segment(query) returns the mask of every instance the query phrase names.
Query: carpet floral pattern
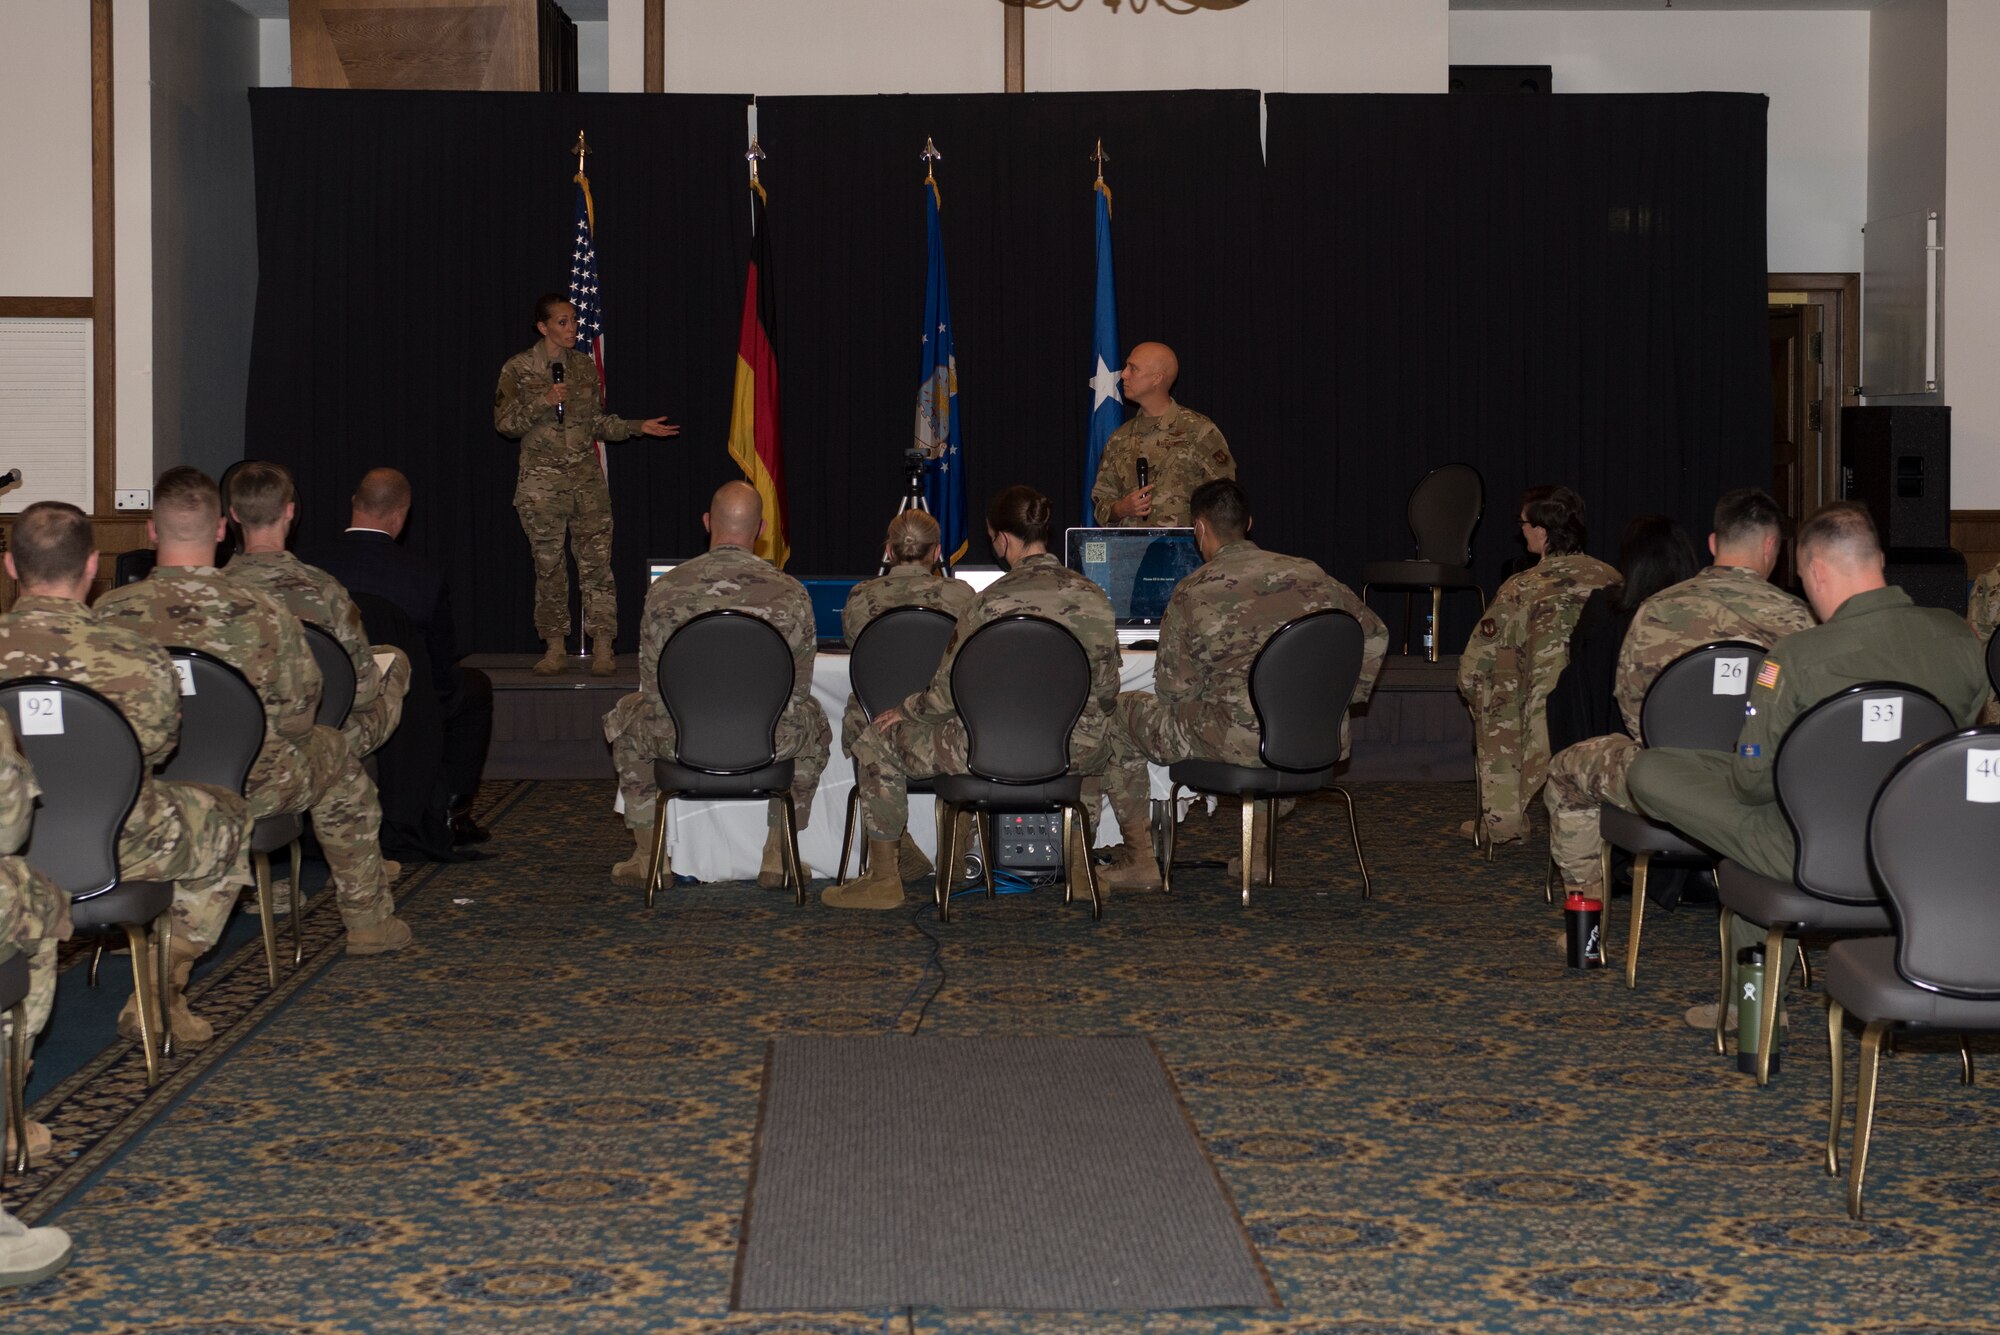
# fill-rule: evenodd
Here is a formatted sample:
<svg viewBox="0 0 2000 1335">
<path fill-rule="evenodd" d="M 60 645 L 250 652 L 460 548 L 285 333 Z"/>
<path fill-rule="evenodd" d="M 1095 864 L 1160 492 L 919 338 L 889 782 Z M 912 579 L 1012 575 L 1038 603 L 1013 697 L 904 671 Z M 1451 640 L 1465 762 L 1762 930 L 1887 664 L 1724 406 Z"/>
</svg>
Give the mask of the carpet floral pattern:
<svg viewBox="0 0 2000 1335">
<path fill-rule="evenodd" d="M 1479 861 L 1453 833 L 1470 803 L 1465 785 L 1370 785 L 1356 790 L 1377 896 L 1364 902 L 1337 804 L 1311 800 L 1281 826 L 1281 880 L 1242 909 L 1218 865 L 1182 870 L 1174 896 L 1120 895 L 1099 924 L 1052 893 L 964 902 L 947 927 L 927 913 L 844 914 L 742 885 L 671 888 L 651 913 L 603 873 L 630 845 L 609 814 L 609 784 L 541 782 L 488 787 L 492 861 L 427 869 L 401 886 L 418 945 L 396 957 L 348 960 L 324 895 L 307 912 L 307 964 L 269 992 L 254 945 L 211 974 L 196 1002 L 220 1033 L 149 1092 L 131 1045 L 117 1044 L 40 1102 L 64 1151 L 6 1190 L 17 1213 L 71 1230 L 79 1257 L 63 1275 L 0 1296 L 0 1328 L 12 1335 L 86 1331 L 205 1335 L 572 1331 L 867 1335 L 877 1332 L 1255 1332 L 1267 1335 L 1471 1335 L 1475 1332 L 1673 1331 L 2000 1335 L 1993 1277 L 2000 1239 L 2000 1071 L 1963 1088 L 1953 1049 L 1914 1042 L 1886 1062 L 1865 1221 L 1845 1217 L 1842 1184 L 1819 1166 L 1828 1088 L 1820 999 L 1794 991 L 1783 1072 L 1761 1091 L 1680 1017 L 1714 989 L 1712 912 L 1650 913 L 1637 991 L 1616 972 L 1566 973 L 1537 840 Z M 731 1313 L 728 1306 L 766 1042 L 775 1035 L 910 1032 L 931 1034 L 1139 1032 L 1154 1039 L 1284 1304 L 1271 1310 L 1073 1314 L 980 1312 Z M 1181 857 L 1220 860 L 1235 834 L 1229 813 L 1188 822 Z M 1609 936 L 1622 946 L 1626 906 L 1617 902 Z"/>
</svg>

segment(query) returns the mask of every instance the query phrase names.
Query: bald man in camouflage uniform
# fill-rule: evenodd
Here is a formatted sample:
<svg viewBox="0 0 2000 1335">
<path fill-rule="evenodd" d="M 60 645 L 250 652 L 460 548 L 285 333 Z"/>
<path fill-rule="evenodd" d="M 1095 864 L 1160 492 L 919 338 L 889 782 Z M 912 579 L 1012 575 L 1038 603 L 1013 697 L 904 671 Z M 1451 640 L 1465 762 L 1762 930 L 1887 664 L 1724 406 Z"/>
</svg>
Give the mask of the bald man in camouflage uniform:
<svg viewBox="0 0 2000 1335">
<path fill-rule="evenodd" d="M 340 732 L 314 723 L 322 682 L 300 622 L 268 595 L 218 571 L 212 563 L 223 525 L 215 483 L 197 470 L 177 467 L 162 475 L 155 487 L 155 512 L 148 528 L 158 547 L 158 564 L 148 579 L 105 593 L 94 610 L 98 621 L 133 628 L 163 644 L 206 650 L 243 673 L 262 701 L 266 716 L 266 736 L 248 777 L 249 815 L 254 820 L 285 812 L 310 811 L 316 835 L 332 872 L 349 955 L 370 955 L 398 950 L 411 942 L 410 930 L 395 914 L 380 855 L 381 808 L 374 785 Z M 233 903 L 234 894 L 219 894 L 191 909 L 187 935 L 205 949 L 218 938 Z"/>
<path fill-rule="evenodd" d="M 1535 566 L 1508 579 L 1494 597 L 1461 656 L 1457 681 L 1473 717 L 1481 826 L 1461 826 L 1461 832 L 1489 842 L 1507 842 L 1525 836 L 1527 803 L 1542 786 L 1550 760 L 1545 703 L 1568 658 L 1569 638 L 1591 591 L 1620 580 L 1615 568 L 1581 551 L 1583 502 L 1569 488 L 1534 488 L 1562 512 L 1573 515 L 1573 528 L 1566 528 L 1555 513 L 1545 516 L 1558 527 L 1522 520 L 1530 551 L 1541 558 Z"/>
<path fill-rule="evenodd" d="M 1332 609 L 1354 616 L 1364 631 L 1364 654 L 1352 701 L 1366 702 L 1385 660 L 1389 641 L 1387 626 L 1353 592 L 1309 560 L 1267 552 L 1248 539 L 1252 521 L 1247 495 L 1235 481 L 1217 480 L 1200 486 L 1190 499 L 1195 537 L 1206 563 L 1179 583 L 1161 621 L 1153 692 L 1122 692 L 1117 705 L 1118 724 L 1139 754 L 1112 767 L 1106 783 L 1127 847 L 1149 851 L 1148 790 L 1144 759 L 1163 765 L 1194 758 L 1241 765 L 1261 765 L 1261 730 L 1250 698 L 1249 677 L 1255 658 L 1278 629 L 1299 617 Z M 1151 855 L 1139 860 L 1140 884 L 1159 882 Z M 1350 754 L 1349 721 L 1344 712 L 1341 721 L 1341 758 Z M 1267 838 L 1260 812 L 1255 843 Z"/>
<path fill-rule="evenodd" d="M 374 753 L 397 727 L 409 685 L 409 660 L 402 650 L 391 645 L 370 646 L 361 615 L 347 591 L 330 573 L 304 562 L 285 549 L 285 542 L 296 516 L 296 493 L 289 471 L 274 463 L 252 461 L 241 466 L 230 479 L 229 511 L 243 532 L 244 551 L 231 559 L 224 573 L 272 596 L 298 620 L 313 623 L 330 632 L 348 656 L 355 674 L 355 693 L 350 712 L 340 729 L 358 758 Z M 378 653 L 391 659 L 385 671 L 376 664 Z"/>
<path fill-rule="evenodd" d="M 951 676 L 960 649 L 976 631 L 993 621 L 1018 614 L 1046 618 L 1068 628 L 1085 651 L 1090 671 L 1089 694 L 1068 739 L 1071 772 L 1085 776 L 1081 803 L 1092 822 L 1101 799 L 1104 772 L 1114 757 L 1113 721 L 1121 676 L 1114 613 L 1102 589 L 1046 552 L 1046 529 L 1038 541 L 1003 532 L 991 534 L 995 553 L 1009 568 L 964 613 L 928 688 L 881 714 L 852 743 L 862 818 L 871 844 L 867 876 L 823 891 L 823 903 L 839 908 L 890 909 L 903 903 L 903 884 L 897 869 L 896 847 L 907 826 L 908 779 L 967 773 L 967 736 L 952 695 Z"/>
<path fill-rule="evenodd" d="M 1640 713 L 1647 690 L 1665 667 L 1690 650 L 1724 640 L 1746 641 L 1768 649 L 1787 636 L 1816 624 L 1805 603 L 1769 583 L 1782 540 L 1782 516 L 1775 503 L 1762 491 L 1747 489 L 1726 494 L 1718 504 L 1709 543 L 1716 562 L 1689 580 L 1656 593 L 1639 607 L 1621 648 L 1613 690 L 1628 732 L 1595 737 L 1568 747 L 1551 760 L 1544 797 L 1550 820 L 1551 853 L 1568 888 L 1594 895 L 1603 891 L 1599 815 L 1602 802 L 1635 812 L 1625 779 L 1631 763 L 1641 748 Z"/>
<path fill-rule="evenodd" d="M 68 896 L 47 877 L 34 871 L 18 853 L 31 833 L 34 800 L 41 794 L 4 711 L 0 711 L 0 849 L 6 852 L 0 859 L 0 961 L 17 952 L 29 956 L 30 983 L 25 1008 L 25 1035 L 29 1042 L 47 1025 L 55 995 L 57 946 L 72 935 Z M 25 1130 L 31 1163 L 45 1158 L 53 1143 L 46 1126 L 32 1122 Z M 6 1152 L 12 1154 L 22 1132 L 9 1120 Z"/>
<path fill-rule="evenodd" d="M 251 876 L 247 846 L 251 821 L 242 795 L 211 785 L 157 779 L 150 771 L 169 760 L 180 740 L 180 686 L 169 656 L 160 644 L 126 627 L 99 623 L 83 601 L 99 571 L 89 520 L 76 506 L 38 501 L 17 518 L 4 565 L 23 590 L 13 609 L 0 618 L 0 679 L 46 675 L 88 687 L 108 699 L 132 727 L 146 762 L 137 798 L 121 829 L 118 850 L 120 873 L 128 880 L 175 881 L 170 980 L 166 1009 L 174 1041 L 194 1048 L 212 1039 L 212 1028 L 188 1009 L 182 990 L 194 962 L 215 937 L 198 934 L 202 907 L 217 900 L 227 903 Z M 130 1001 L 119 1019 L 121 1033 L 138 1037 L 137 1001 Z"/>
<path fill-rule="evenodd" d="M 492 422 L 501 435 L 520 441 L 520 464 L 514 503 L 531 547 L 536 578 L 534 620 L 547 651 L 533 671 L 554 676 L 567 668 L 564 641 L 571 628 L 563 553 L 566 532 L 577 565 L 584 626 L 592 642 L 594 676 L 615 672 L 616 598 L 612 567 L 612 508 L 605 473 L 595 450 L 595 441 L 621 442 L 636 434 L 663 438 L 680 432 L 662 419 L 625 419 L 603 412 L 601 382 L 593 356 L 577 348 L 578 328 L 574 306 L 550 295 L 537 302 L 538 343 L 504 363 L 496 391 Z M 559 363 L 564 369 L 563 382 L 556 383 L 551 368 Z"/>
<path fill-rule="evenodd" d="M 761 499 L 750 485 L 734 480 L 716 491 L 703 522 L 710 535 L 710 550 L 662 575 L 649 589 L 643 612 L 639 656 L 640 690 L 622 697 L 603 720 L 618 775 L 625 819 L 635 838 L 634 852 L 610 871 L 615 885 L 646 885 L 655 824 L 660 818 L 652 762 L 676 757 L 676 732 L 661 695 L 657 674 L 660 653 L 673 633 L 695 617 L 717 610 L 742 611 L 769 623 L 782 634 L 794 660 L 794 687 L 776 728 L 776 759 L 795 761 L 791 795 L 799 829 L 809 824 L 813 798 L 830 754 L 831 734 L 825 712 L 811 694 L 817 623 L 805 587 L 751 551 L 761 527 Z M 767 889 L 784 883 L 783 817 L 775 801 L 768 809 L 768 830 L 758 880 Z"/>
<path fill-rule="evenodd" d="M 1189 501 L 1195 489 L 1210 480 L 1235 478 L 1236 465 L 1221 432 L 1210 419 L 1178 404 L 1170 397 L 1179 362 L 1170 348 L 1158 343 L 1143 343 L 1132 349 L 1120 378 L 1125 400 L 1137 406 L 1140 414 L 1120 426 L 1106 442 L 1090 497 L 1097 521 L 1102 526 L 1185 527 L 1191 523 Z M 1140 486 L 1137 462 L 1143 457 L 1148 463 L 1147 485 Z"/>
</svg>

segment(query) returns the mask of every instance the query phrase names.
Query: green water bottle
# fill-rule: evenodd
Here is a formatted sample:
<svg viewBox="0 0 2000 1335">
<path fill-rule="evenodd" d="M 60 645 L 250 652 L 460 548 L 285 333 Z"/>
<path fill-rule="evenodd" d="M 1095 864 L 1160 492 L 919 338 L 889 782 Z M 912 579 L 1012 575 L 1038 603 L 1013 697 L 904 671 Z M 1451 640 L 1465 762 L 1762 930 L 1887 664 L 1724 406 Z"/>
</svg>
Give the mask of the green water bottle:
<svg viewBox="0 0 2000 1335">
<path fill-rule="evenodd" d="M 1739 1071 L 1748 1074 L 1756 1074 L 1761 1037 L 1761 1017 L 1764 950 L 1762 946 L 1749 946 L 1738 951 L 1735 988 L 1738 1013 L 1737 1030 L 1737 1063 Z M 1774 1075 L 1779 1071 L 1780 1062 L 1775 1033 L 1768 1071 Z"/>
</svg>

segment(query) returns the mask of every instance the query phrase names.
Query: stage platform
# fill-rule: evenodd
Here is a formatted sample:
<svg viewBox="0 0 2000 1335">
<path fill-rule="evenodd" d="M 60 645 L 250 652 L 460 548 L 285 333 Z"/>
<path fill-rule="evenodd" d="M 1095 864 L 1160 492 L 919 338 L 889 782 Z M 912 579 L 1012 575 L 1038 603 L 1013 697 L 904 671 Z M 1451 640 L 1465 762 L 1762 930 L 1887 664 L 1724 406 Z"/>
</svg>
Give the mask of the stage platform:
<svg viewBox="0 0 2000 1335">
<path fill-rule="evenodd" d="M 588 674 L 588 659 L 576 658 L 570 671 L 559 677 L 538 677 L 530 670 L 538 654 L 478 654 L 463 661 L 488 673 L 494 684 L 495 722 L 485 777 L 494 780 L 530 778 L 613 778 L 609 749 L 602 736 L 601 719 L 621 695 L 638 688 L 636 656 L 620 655 L 616 675 L 602 678 Z M 1469 780 L 1473 774 L 1470 720 L 1455 688 L 1456 656 L 1431 664 L 1418 657 L 1390 656 L 1367 709 L 1353 720 L 1353 757 L 1345 777 L 1355 782 Z"/>
</svg>

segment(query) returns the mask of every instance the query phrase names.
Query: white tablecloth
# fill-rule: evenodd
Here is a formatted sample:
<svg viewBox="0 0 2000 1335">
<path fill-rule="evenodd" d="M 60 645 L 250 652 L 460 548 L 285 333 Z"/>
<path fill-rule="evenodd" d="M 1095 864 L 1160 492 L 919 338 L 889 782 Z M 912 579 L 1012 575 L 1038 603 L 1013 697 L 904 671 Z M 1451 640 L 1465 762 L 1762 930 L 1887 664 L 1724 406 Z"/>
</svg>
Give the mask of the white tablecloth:
<svg viewBox="0 0 2000 1335">
<path fill-rule="evenodd" d="M 673 872 L 703 881 L 734 881 L 754 878 L 759 868 L 767 823 L 764 804 L 748 802 L 712 802 L 681 799 L 672 803 L 668 819 L 669 856 Z M 813 695 L 827 716 L 833 737 L 831 755 L 813 802 L 810 822 L 800 833 L 800 855 L 815 877 L 835 876 L 848 797 L 854 783 L 852 763 L 840 748 L 840 723 L 850 691 L 849 658 L 843 654 L 821 654 L 815 658 Z M 920 794 L 910 801 L 909 831 L 928 856 L 935 854 L 936 828 L 933 801 Z M 1151 690 L 1155 657 L 1154 653 L 1127 650 L 1122 654 L 1121 690 Z M 1107 803 L 1098 823 L 1099 846 L 1121 842 Z M 1153 799 L 1164 802 L 1168 794 L 1166 769 L 1149 765 Z M 858 850 L 850 855 L 850 876 L 859 857 Z M 857 842 L 866 838 L 857 830 Z"/>
</svg>

